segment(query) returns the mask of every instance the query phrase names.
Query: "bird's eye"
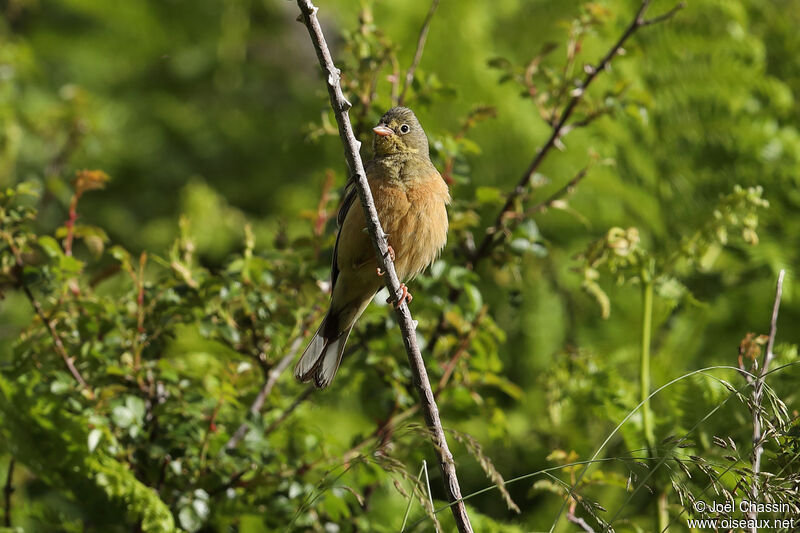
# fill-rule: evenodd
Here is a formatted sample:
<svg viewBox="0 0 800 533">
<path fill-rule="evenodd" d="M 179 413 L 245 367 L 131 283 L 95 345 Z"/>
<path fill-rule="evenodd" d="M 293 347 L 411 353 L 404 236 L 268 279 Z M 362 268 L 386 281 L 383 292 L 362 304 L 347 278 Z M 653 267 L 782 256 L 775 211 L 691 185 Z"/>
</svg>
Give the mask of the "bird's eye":
<svg viewBox="0 0 800 533">
<path fill-rule="evenodd" d="M 410 131 L 410 127 L 406 124 L 402 124 L 399 131 L 403 134 L 405 134 L 409 132 Z"/>
</svg>

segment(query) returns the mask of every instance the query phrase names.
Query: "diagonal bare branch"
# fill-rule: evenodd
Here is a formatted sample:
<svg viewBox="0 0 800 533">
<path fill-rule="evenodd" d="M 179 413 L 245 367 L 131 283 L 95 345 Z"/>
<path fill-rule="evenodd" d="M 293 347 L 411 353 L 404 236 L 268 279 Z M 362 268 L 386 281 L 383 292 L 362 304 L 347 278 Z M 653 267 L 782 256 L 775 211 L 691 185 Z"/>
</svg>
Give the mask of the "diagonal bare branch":
<svg viewBox="0 0 800 533">
<path fill-rule="evenodd" d="M 554 125 L 550 135 L 544 144 L 537 152 L 498 214 L 493 225 L 488 228 L 486 234 L 469 261 L 469 266 L 473 266 L 480 260 L 489 254 L 495 242 L 495 236 L 499 231 L 508 212 L 514 207 L 516 201 L 526 192 L 531 178 L 538 169 L 546 157 L 558 143 L 568 129 L 568 121 L 585 95 L 587 90 L 601 72 L 605 71 L 616 56 L 621 53 L 623 46 L 636 31 L 643 27 L 667 20 L 683 7 L 683 3 L 679 3 L 669 12 L 661 16 L 646 20 L 644 16 L 650 4 L 650 0 L 643 0 L 637 12 L 621 36 L 602 58 L 594 65 L 587 65 L 584 70 L 585 76 L 576 88 L 572 91 L 571 96 Z"/>
<path fill-rule="evenodd" d="M 268 371 L 267 378 L 256 396 L 249 409 L 249 413 L 253 416 L 259 415 L 266 399 L 269 395 L 277 382 L 279 377 L 282 373 L 291 363 L 302 345 L 304 339 L 304 335 L 299 335 L 292 343 L 286 354 L 277 364 Z M 243 422 L 223 447 L 228 450 L 235 448 L 246 435 L 249 429 L 248 423 Z"/>
<path fill-rule="evenodd" d="M 296 0 L 302 14 L 302 19 L 308 31 L 325 77 L 331 103 L 345 150 L 345 156 L 364 211 L 368 232 L 376 252 L 378 265 L 384 273 L 386 286 L 395 302 L 399 303 L 400 283 L 388 251 L 388 241 L 379 221 L 360 155 L 360 144 L 353 132 L 348 113 L 351 105 L 343 95 L 340 83 L 340 71 L 335 67 L 317 16 L 318 8 L 309 0 Z M 396 314 L 425 419 L 429 428 L 442 475 L 448 500 L 455 503 L 451 507 L 459 532 L 472 532 L 472 527 L 464 505 L 452 455 L 449 449 L 425 366 L 416 337 L 415 325 L 406 302 L 396 306 Z"/>
</svg>

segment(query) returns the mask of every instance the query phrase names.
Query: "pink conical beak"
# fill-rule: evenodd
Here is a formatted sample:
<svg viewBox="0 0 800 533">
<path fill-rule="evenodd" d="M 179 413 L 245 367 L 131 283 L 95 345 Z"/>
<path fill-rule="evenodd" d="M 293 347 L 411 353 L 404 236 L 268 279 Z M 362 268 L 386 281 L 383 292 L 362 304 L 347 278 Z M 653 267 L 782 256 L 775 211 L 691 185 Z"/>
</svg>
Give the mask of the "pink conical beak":
<svg viewBox="0 0 800 533">
<path fill-rule="evenodd" d="M 382 136 L 388 136 L 394 134 L 394 131 L 390 128 L 382 124 L 379 124 L 379 125 L 373 128 L 373 132 L 377 135 Z"/>
</svg>

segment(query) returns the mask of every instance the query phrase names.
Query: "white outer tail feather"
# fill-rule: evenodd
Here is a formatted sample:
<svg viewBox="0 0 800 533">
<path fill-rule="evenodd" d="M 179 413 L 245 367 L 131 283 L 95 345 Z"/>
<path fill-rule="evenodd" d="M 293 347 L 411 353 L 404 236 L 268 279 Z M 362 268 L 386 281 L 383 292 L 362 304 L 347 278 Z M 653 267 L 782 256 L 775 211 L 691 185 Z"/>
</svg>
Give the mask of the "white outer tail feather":
<svg viewBox="0 0 800 533">
<path fill-rule="evenodd" d="M 333 339 L 326 339 L 322 334 L 325 322 L 323 321 L 295 367 L 294 372 L 295 377 L 301 381 L 309 381 L 313 378 L 317 387 L 322 389 L 328 387 L 332 382 L 339 367 L 347 340 L 353 325 Z"/>
<path fill-rule="evenodd" d="M 350 328 L 346 332 L 330 342 L 324 350 L 324 354 L 314 375 L 315 384 L 318 388 L 322 389 L 327 387 L 331 384 L 340 365 L 347 338 L 349 338 Z"/>
<path fill-rule="evenodd" d="M 297 363 L 294 369 L 294 375 L 298 380 L 305 381 L 309 379 L 311 372 L 324 351 L 327 343 L 320 333 L 324 325 L 323 321 Z"/>
</svg>

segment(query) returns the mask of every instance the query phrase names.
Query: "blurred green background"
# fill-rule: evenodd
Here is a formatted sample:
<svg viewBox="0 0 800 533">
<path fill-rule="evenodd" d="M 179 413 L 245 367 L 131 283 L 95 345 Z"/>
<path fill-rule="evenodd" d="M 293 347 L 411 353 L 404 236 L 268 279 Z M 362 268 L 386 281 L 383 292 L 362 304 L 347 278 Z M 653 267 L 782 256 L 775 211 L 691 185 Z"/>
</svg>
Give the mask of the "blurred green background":
<svg viewBox="0 0 800 533">
<path fill-rule="evenodd" d="M 532 193 L 534 203 L 560 187 L 591 160 L 590 150 L 614 164 L 594 166 L 563 208 L 534 216 L 543 253 L 480 266 L 475 284 L 504 335 L 493 371 L 509 381 L 520 395 L 490 394 L 474 408 L 460 396 L 443 406 L 444 422 L 476 437 L 506 480 L 554 464 L 544 459 L 555 450 L 574 451 L 585 460 L 637 402 L 640 290 L 634 283 L 615 284 L 612 275 L 600 281 L 612 304 L 609 319 L 602 319 L 596 300 L 581 289 L 580 261 L 574 257 L 613 226 L 638 228 L 642 245 L 656 257 L 713 220 L 718 199 L 735 188 L 761 186 L 770 206 L 759 214 L 758 245 L 718 245 L 693 264 L 666 273 L 680 282 L 681 297 L 658 292 L 654 308 L 652 379 L 653 389 L 686 372 L 712 365 L 736 365 L 738 344 L 748 331 L 766 333 L 778 269 L 788 269 L 778 329 L 779 362 L 792 361 L 800 338 L 800 286 L 795 280 L 800 252 L 800 3 L 796 0 L 691 0 L 672 20 L 640 30 L 590 92 L 599 101 L 624 86 L 625 102 L 587 127 L 572 132 L 538 171 L 549 182 Z M 215 272 L 243 247 L 245 222 L 253 224 L 256 254 L 268 255 L 309 234 L 308 212 L 316 211 L 327 170 L 333 170 L 337 189 L 346 178 L 340 141 L 322 126 L 330 120 L 327 96 L 310 41 L 293 2 L 258 0 L 104 2 L 93 0 L 6 0 L 0 25 L 0 188 L 31 180 L 43 190 L 37 227 L 47 233 L 66 221 L 75 171 L 100 168 L 112 177 L 108 186 L 81 199 L 80 222 L 103 227 L 112 241 L 134 252 L 165 253 L 179 234 L 179 216 L 187 217 L 200 263 Z M 418 75 L 436 90 L 413 106 L 434 145 L 435 162 L 442 169 L 447 141 L 477 104 L 496 107 L 496 117 L 477 124 L 467 135 L 476 148 L 459 155 L 461 177 L 451 187 L 456 201 L 473 202 L 480 187 L 510 191 L 550 131 L 530 99 L 522 97 L 517 83 L 499 83 L 502 72 L 488 64 L 495 57 L 523 67 L 549 42 L 560 43 L 547 61 L 563 65 L 570 20 L 587 8 L 582 2 L 551 0 L 442 1 L 434 16 Z M 320 17 L 337 63 L 353 55 L 350 36 L 367 15 L 392 46 L 403 70 L 411 61 L 428 2 L 319 0 Z M 372 406 L 363 407 L 365 350 L 360 349 L 346 362 L 332 392 L 315 396 L 297 412 L 298 424 L 326 437 L 325 455 L 341 454 L 382 415 Z M 477 511 L 507 526 L 483 526 L 483 530 L 536 531 L 549 528 L 563 499 L 524 482 L 508 486 L 524 513 L 512 514 L 493 491 L 472 500 Z M 654 402 L 657 438 L 693 427 L 695 410 L 718 402 L 718 392 L 689 384 Z M 598 59 L 619 36 L 639 2 L 609 0 L 593 3 L 608 12 L 602 24 L 585 36 L 576 68 Z M 13 344 L 32 315 L 19 292 L 9 291 L 0 303 L 0 360 L 11 361 Z M 364 530 L 341 521 L 342 531 L 370 530 L 401 515 L 406 501 L 387 484 L 366 515 L 374 518 Z M 737 414 L 709 421 L 702 435 L 737 434 L 747 443 L 749 414 L 741 405 Z M 653 530 L 654 502 L 639 498 L 623 528 Z M 465 494 L 490 485 L 473 460 L 458 459 Z M 434 326 L 425 293 L 439 281 L 415 281 L 423 335 Z M 382 74 L 366 121 L 375 121 L 389 104 L 390 81 Z M 800 372 L 790 368 L 777 377 L 794 417 Z M 307 270 L 325 278 L 334 228 L 328 223 L 324 248 Z M 469 204 L 479 218 L 476 240 L 494 219 L 497 203 Z M 254 518 L 223 527 L 211 520 L 202 527 L 218 530 L 272 530 Z M 464 262 L 455 237 L 444 256 L 449 265 Z M 36 487 L 13 498 L 48 506 Z M 658 0 L 649 8 L 652 15 L 666 12 L 673 4 Z M 610 507 L 614 510 L 625 498 L 611 495 Z M 286 375 L 286 391 L 298 390 Z M 418 471 L 409 451 L 409 471 Z"/>
</svg>

